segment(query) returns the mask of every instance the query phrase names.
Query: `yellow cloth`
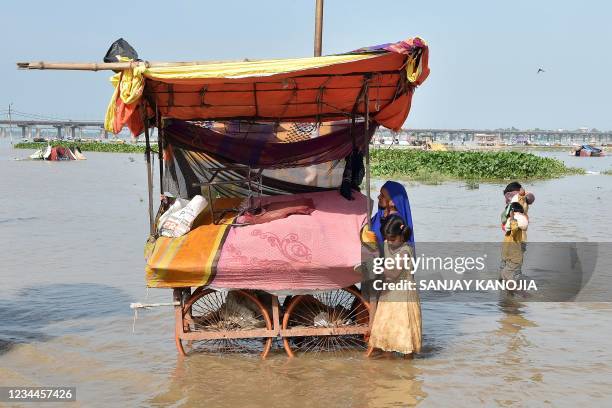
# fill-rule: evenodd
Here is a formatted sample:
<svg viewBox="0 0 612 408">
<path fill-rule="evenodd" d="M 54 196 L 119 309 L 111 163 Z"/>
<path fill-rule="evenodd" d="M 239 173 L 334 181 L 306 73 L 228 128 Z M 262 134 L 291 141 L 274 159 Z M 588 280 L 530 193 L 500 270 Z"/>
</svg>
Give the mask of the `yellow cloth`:
<svg viewBox="0 0 612 408">
<path fill-rule="evenodd" d="M 240 78 L 258 76 L 265 76 L 316 68 L 337 64 L 357 61 L 377 56 L 379 54 L 361 54 L 357 55 L 344 55 L 302 58 L 248 61 L 226 62 L 214 62 L 205 64 L 159 67 L 153 67 L 146 69 L 144 76 L 155 80 L 198 79 L 223 78 Z"/>
<path fill-rule="evenodd" d="M 510 230 L 506 232 L 502 245 L 502 260 L 506 261 L 510 261 L 516 264 L 522 264 L 523 260 L 523 249 L 522 251 L 523 235 L 524 231 L 520 229 L 516 220 L 511 220 L 510 225 Z"/>
<path fill-rule="evenodd" d="M 114 132 L 114 126 L 113 126 L 115 118 L 116 104 L 117 95 L 119 90 L 118 84 L 121 73 L 118 73 L 109 79 L 115 88 L 108 106 L 106 112 L 105 116 L 104 129 L 111 132 Z"/>
<path fill-rule="evenodd" d="M 209 210 L 207 207 L 203 212 L 194 222 L 195 227 L 187 234 L 177 238 L 160 237 L 155 241 L 153 250 L 149 242 L 145 247 L 146 267 L 145 267 L 147 286 L 160 288 L 185 287 L 197 287 L 209 284 L 214 277 L 217 262 L 224 240 L 236 214 L 231 212 L 227 213 L 218 224 L 212 224 Z M 234 208 L 241 203 L 242 198 L 220 198 L 215 201 L 214 206 L 215 210 Z"/>
<path fill-rule="evenodd" d="M 405 354 L 417 353 L 421 351 L 422 337 L 422 324 L 420 302 L 417 290 L 391 290 L 383 293 L 379 298 L 369 339 L 369 343 L 371 347 L 387 351 L 393 351 Z M 386 270 L 385 274 L 394 282 L 399 282 L 403 280 L 415 281 L 409 269 L 400 270 Z M 401 258 L 405 254 L 412 258 L 412 248 L 406 244 L 397 250 L 391 250 L 385 241 L 385 257 L 394 258 L 398 254 Z"/>
<path fill-rule="evenodd" d="M 410 83 L 414 83 L 420 76 L 422 72 L 422 64 L 418 63 L 417 62 L 414 58 L 409 58 L 406 65 L 406 69 L 407 79 Z"/>
<path fill-rule="evenodd" d="M 113 75 L 109 80 L 115 89 L 112 96 L 106 111 L 104 127 L 107 131 L 114 132 L 114 125 L 116 109 L 116 105 L 117 95 L 126 104 L 137 102 L 140 98 L 144 90 L 145 81 L 143 75 L 147 67 L 143 64 L 139 64 L 131 69 L 127 69 Z M 127 62 L 131 60 L 119 57 L 118 61 Z"/>
<path fill-rule="evenodd" d="M 331 65 L 371 58 L 378 54 L 362 54 L 360 55 L 348 55 L 287 59 L 235 62 L 220 62 L 192 65 L 184 65 L 146 68 L 145 63 L 136 64 L 133 68 L 124 70 L 112 76 L 109 80 L 115 89 L 106 111 L 104 128 L 114 133 L 114 127 L 117 96 L 127 105 L 138 101 L 142 95 L 144 89 L 145 77 L 156 80 L 197 79 L 214 78 L 238 78 L 254 76 L 267 76 L 282 73 L 323 67 Z M 119 57 L 119 61 L 126 62 L 131 60 Z"/>
<path fill-rule="evenodd" d="M 127 105 L 137 102 L 141 98 L 144 88 L 145 78 L 154 80 L 171 82 L 179 80 L 230 79 L 253 77 L 262 77 L 324 67 L 374 58 L 380 55 L 379 53 L 365 53 L 350 55 L 337 55 L 318 57 L 248 61 L 203 63 L 191 65 L 174 65 L 151 67 L 147 67 L 144 62 L 135 63 L 133 68 L 124 70 L 112 76 L 110 80 L 115 89 L 106 111 L 105 120 L 105 129 L 113 132 L 117 106 L 117 97 L 121 98 L 122 102 Z M 419 78 L 423 70 L 422 63 L 412 58 L 408 58 L 406 68 L 408 81 L 413 82 Z M 130 61 L 129 59 L 118 57 L 118 61 Z"/>
<path fill-rule="evenodd" d="M 363 245 L 372 250 L 378 250 L 377 242 L 375 233 L 371 231 L 370 230 L 367 224 L 361 229 L 361 241 Z"/>
</svg>

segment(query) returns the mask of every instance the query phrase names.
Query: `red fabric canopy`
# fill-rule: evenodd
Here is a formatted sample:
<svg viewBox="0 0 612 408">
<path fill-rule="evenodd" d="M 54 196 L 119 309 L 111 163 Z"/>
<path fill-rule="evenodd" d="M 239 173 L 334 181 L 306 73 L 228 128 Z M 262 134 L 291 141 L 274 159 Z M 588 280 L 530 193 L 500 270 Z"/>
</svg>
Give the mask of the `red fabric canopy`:
<svg viewBox="0 0 612 408">
<path fill-rule="evenodd" d="M 370 117 L 377 123 L 393 130 L 399 130 L 408 116 L 414 89 L 426 79 L 429 73 L 428 62 L 428 48 L 422 40 L 418 38 L 391 44 L 359 50 L 353 53 L 367 53 L 373 55 L 368 58 L 316 68 L 280 73 L 272 75 L 235 78 L 147 78 L 144 94 L 149 102 L 155 105 L 163 117 L 187 120 L 246 120 L 280 122 L 319 122 L 345 119 L 353 115 L 364 116 L 366 112 L 365 97 L 367 93 Z"/>
</svg>

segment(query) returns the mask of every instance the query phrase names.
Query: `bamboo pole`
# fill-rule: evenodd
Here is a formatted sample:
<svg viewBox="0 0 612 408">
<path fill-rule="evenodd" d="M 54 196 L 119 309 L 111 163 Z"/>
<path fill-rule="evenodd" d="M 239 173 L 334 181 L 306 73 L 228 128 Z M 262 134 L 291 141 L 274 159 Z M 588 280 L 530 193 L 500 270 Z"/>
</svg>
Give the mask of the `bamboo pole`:
<svg viewBox="0 0 612 408">
<path fill-rule="evenodd" d="M 145 155 L 147 174 L 148 200 L 148 207 L 150 227 L 150 235 L 155 235 L 155 229 L 153 211 L 153 179 L 151 161 L 151 149 L 148 125 L 146 115 L 146 109 L 144 100 L 140 105 L 142 120 L 143 120 L 145 139 L 146 144 L 145 149 Z"/>
<path fill-rule="evenodd" d="M 144 65 L 148 68 L 163 67 L 175 67 L 184 66 L 203 65 L 223 63 L 250 62 L 254 62 L 259 60 L 242 59 L 244 60 L 208 61 L 185 61 L 181 62 L 137 61 L 109 63 L 83 62 L 47 62 L 43 61 L 29 62 L 17 62 L 16 64 L 18 69 L 35 70 L 67 70 L 96 71 L 111 70 L 116 71 L 130 69 L 140 65 Z"/>
<path fill-rule="evenodd" d="M 364 139 L 365 145 L 364 149 L 365 163 L 366 192 L 367 214 L 367 222 L 368 230 L 373 233 L 371 220 L 372 212 L 371 186 L 370 175 L 369 130 L 370 115 L 369 108 L 369 86 L 370 76 L 366 76 L 364 79 L 364 101 L 365 105 L 364 109 L 365 113 Z M 374 290 L 372 282 L 365 282 L 364 285 L 368 294 L 370 307 L 369 310 L 369 327 L 371 332 L 376 312 L 378 299 Z"/>
<path fill-rule="evenodd" d="M 20 69 L 51 70 L 76 70 L 89 71 L 112 70 L 123 70 L 132 68 L 144 62 L 128 62 L 106 63 L 83 63 L 61 62 L 45 62 L 41 61 L 39 62 L 18 62 L 16 66 Z"/>
<path fill-rule="evenodd" d="M 317 57 L 321 56 L 322 50 L 322 41 L 323 19 L 323 0 L 316 0 L 315 25 L 314 48 L 314 56 Z"/>
<path fill-rule="evenodd" d="M 366 193 L 367 199 L 367 215 L 368 229 L 372 232 L 371 219 L 372 206 L 371 199 L 370 170 L 369 140 L 369 123 L 370 119 L 369 114 L 369 79 L 370 78 L 366 77 L 364 87 L 365 87 L 364 96 L 365 106 L 364 108 L 365 112 L 364 141 L 365 145 L 364 149 L 365 161 Z"/>
<path fill-rule="evenodd" d="M 159 178 L 160 194 L 164 194 L 163 178 L 164 174 L 164 162 L 163 158 L 164 140 L 164 134 L 161 114 L 159 108 L 156 107 L 156 123 L 158 131 L 158 151 L 159 173 Z"/>
</svg>

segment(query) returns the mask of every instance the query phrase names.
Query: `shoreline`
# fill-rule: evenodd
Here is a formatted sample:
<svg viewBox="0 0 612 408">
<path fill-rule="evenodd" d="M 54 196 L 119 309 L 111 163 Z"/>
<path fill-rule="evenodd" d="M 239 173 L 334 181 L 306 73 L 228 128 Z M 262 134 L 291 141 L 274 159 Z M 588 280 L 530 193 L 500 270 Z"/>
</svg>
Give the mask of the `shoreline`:
<svg viewBox="0 0 612 408">
<path fill-rule="evenodd" d="M 78 146 L 84 151 L 124 153 L 144 152 L 145 147 L 144 142 L 139 141 L 135 143 L 131 141 L 126 141 L 123 139 L 114 139 L 105 141 L 95 140 L 48 140 L 40 142 L 38 141 L 18 141 L 12 146 L 16 149 L 37 149 L 42 148 L 49 144 L 53 146 L 61 146 L 65 147 L 74 146 Z M 370 145 L 370 150 L 397 150 L 420 151 L 440 151 L 463 152 L 493 152 L 514 151 L 519 152 L 542 151 L 567 151 L 579 145 L 556 145 L 552 146 L 540 145 L 507 145 L 489 146 L 467 145 L 457 145 L 437 143 L 437 148 L 430 150 L 425 150 L 422 146 L 381 144 L 375 143 Z M 607 145 L 603 145 L 599 147 L 606 152 L 612 152 L 612 147 Z M 154 151 L 157 147 L 157 140 L 151 140 L 151 147 Z M 113 146 L 112 149 L 107 146 Z"/>
<path fill-rule="evenodd" d="M 380 147 L 374 146 L 371 151 L 371 168 L 372 176 L 385 178 L 394 177 L 399 179 L 433 185 L 454 181 L 465 181 L 468 189 L 477 189 L 479 183 L 497 183 L 513 179 L 530 180 L 539 180 L 557 178 L 569 175 L 586 174 L 585 170 L 566 166 L 563 162 L 557 159 L 543 157 L 530 153 L 534 151 L 555 151 L 551 149 L 525 148 L 513 149 L 447 150 L 443 151 L 425 150 L 418 148 L 402 146 L 398 148 Z M 73 147 L 77 146 L 84 152 L 91 152 L 144 154 L 145 150 L 144 144 L 127 143 L 67 141 L 53 141 L 51 146 Z M 20 142 L 12 146 L 16 149 L 28 149 L 35 150 L 45 148 L 47 142 Z M 157 153 L 157 143 L 152 143 L 151 147 L 153 152 Z M 560 147 L 554 147 L 557 151 Z"/>
<path fill-rule="evenodd" d="M 142 144 L 131 143 L 86 141 L 51 141 L 49 142 L 18 142 L 13 145 L 13 149 L 27 149 L 36 150 L 44 148 L 49 144 L 53 147 L 57 146 L 66 147 L 72 147 L 77 146 L 84 152 L 122 153 L 145 153 L 145 147 L 144 143 Z M 157 154 L 157 142 L 151 142 L 151 149 Z"/>
</svg>

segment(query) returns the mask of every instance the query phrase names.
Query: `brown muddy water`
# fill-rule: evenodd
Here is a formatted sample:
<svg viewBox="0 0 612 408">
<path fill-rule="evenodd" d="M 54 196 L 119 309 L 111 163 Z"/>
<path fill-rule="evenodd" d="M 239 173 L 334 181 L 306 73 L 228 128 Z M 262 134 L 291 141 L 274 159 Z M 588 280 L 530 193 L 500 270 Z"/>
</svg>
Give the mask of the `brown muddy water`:
<svg viewBox="0 0 612 408">
<path fill-rule="evenodd" d="M 0 142 L 0 247 L 2 251 L 0 274 L 0 386 L 61 385 L 77 386 L 77 402 L 70 406 L 205 406 L 250 407 L 271 406 L 382 407 L 419 405 L 426 406 L 612 406 L 612 303 L 423 303 L 425 352 L 413 360 L 334 357 L 320 354 L 289 360 L 280 350 L 265 361 L 247 357 L 198 355 L 178 360 L 172 339 L 173 311 L 164 308 L 140 312 L 133 334 L 130 301 L 169 302 L 170 290 L 145 290 L 143 267 L 143 244 L 147 234 L 146 179 L 142 155 L 87 153 L 88 161 L 52 163 L 14 160 L 31 152 L 11 149 L 6 139 Z M 612 176 L 594 174 L 528 183 L 537 200 L 531 211 L 530 241 L 611 241 Z M 479 189 L 469 190 L 461 183 L 446 183 L 439 186 L 407 185 L 412 205 L 417 241 L 498 241 L 502 185 L 482 184 Z M 612 158 L 572 158 L 563 153 L 542 153 L 594 172 L 612 168 Z"/>
</svg>

